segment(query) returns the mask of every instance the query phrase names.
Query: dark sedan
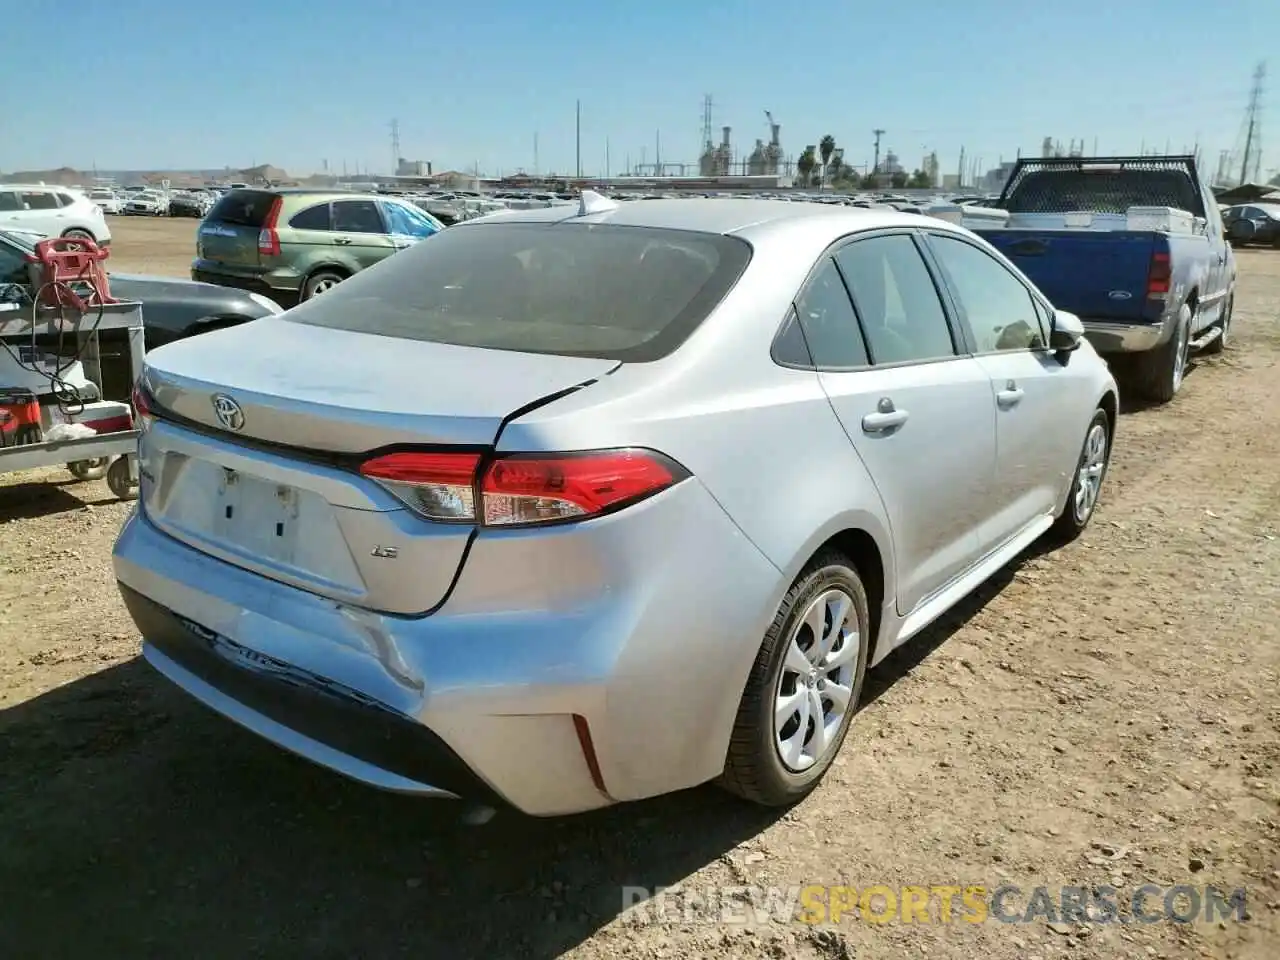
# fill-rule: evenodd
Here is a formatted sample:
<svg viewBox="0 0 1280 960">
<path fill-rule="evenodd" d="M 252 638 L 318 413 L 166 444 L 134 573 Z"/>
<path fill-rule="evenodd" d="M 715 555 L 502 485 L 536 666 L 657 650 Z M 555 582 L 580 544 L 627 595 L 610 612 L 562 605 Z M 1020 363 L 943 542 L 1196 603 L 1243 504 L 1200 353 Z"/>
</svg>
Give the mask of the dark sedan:
<svg viewBox="0 0 1280 960">
<path fill-rule="evenodd" d="M 1261 202 L 1228 207 L 1222 213 L 1226 235 L 1234 245 L 1256 244 L 1276 246 L 1280 247 L 1280 204 Z"/>
</svg>

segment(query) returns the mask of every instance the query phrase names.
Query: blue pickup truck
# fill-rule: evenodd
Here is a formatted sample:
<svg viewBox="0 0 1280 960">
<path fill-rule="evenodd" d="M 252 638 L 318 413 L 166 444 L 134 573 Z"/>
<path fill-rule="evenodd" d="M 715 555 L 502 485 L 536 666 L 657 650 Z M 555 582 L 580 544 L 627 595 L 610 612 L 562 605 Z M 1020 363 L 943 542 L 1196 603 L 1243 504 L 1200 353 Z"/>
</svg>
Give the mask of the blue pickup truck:
<svg viewBox="0 0 1280 960">
<path fill-rule="evenodd" d="M 1146 157 L 1023 159 L 1017 163 L 995 207 L 1009 215 L 975 229 L 1020 268 L 1058 307 L 1081 317 L 1092 344 L 1151 401 L 1168 402 L 1178 393 L 1191 351 L 1215 353 L 1224 348 L 1229 330 L 1236 277 L 1236 264 L 1213 196 L 1200 178 L 1194 156 Z"/>
</svg>

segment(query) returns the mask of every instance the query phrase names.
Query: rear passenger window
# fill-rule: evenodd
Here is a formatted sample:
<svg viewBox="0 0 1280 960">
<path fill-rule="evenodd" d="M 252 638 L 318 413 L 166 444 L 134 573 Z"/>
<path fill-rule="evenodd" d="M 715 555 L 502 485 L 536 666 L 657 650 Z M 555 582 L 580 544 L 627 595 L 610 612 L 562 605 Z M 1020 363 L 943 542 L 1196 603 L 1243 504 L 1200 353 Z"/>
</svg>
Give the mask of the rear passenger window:
<svg viewBox="0 0 1280 960">
<path fill-rule="evenodd" d="M 326 231 L 330 230 L 330 205 L 326 202 L 306 209 L 294 215 L 289 222 L 290 227 L 298 229 Z"/>
<path fill-rule="evenodd" d="M 932 278 L 912 238 L 906 235 L 892 235 L 859 240 L 841 249 L 835 257 L 847 281 L 865 333 L 871 361 L 878 364 L 931 360 L 955 356 L 955 349 L 950 329 Z"/>
<path fill-rule="evenodd" d="M 867 352 L 847 290 L 833 261 L 825 257 L 819 270 L 798 298 L 795 305 L 814 364 L 822 368 L 843 368 L 868 365 Z"/>
<path fill-rule="evenodd" d="M 930 242 L 975 339 L 976 352 L 980 354 L 1012 350 L 1042 349 L 1045 344 L 1034 300 L 1025 285 L 1005 266 L 983 250 L 962 240 L 934 234 L 930 238 Z"/>
<path fill-rule="evenodd" d="M 35 191 L 21 193 L 21 201 L 27 210 L 42 210 L 57 209 L 59 205 L 56 195 L 51 192 Z"/>
</svg>

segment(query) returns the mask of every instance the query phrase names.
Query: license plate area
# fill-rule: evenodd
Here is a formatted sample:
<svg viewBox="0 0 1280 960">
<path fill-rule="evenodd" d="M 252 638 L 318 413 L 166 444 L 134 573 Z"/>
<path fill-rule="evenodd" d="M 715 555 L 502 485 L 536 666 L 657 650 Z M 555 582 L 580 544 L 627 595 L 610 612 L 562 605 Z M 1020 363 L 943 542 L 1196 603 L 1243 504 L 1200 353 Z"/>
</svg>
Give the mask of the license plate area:
<svg viewBox="0 0 1280 960">
<path fill-rule="evenodd" d="M 294 566 L 302 516 L 300 492 L 292 486 L 264 480 L 222 466 L 215 501 L 213 535 L 219 539 L 235 544 L 241 549 L 278 563 Z"/>
</svg>

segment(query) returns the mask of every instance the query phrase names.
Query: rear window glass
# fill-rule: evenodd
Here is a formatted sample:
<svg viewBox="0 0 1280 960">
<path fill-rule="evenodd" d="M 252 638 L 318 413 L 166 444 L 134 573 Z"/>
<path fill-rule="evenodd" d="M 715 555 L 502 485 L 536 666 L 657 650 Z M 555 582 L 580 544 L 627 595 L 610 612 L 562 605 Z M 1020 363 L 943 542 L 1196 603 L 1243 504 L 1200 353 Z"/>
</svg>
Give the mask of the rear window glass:
<svg viewBox="0 0 1280 960">
<path fill-rule="evenodd" d="M 496 349 L 641 362 L 657 359 L 676 349 L 729 291 L 750 260 L 750 247 L 740 239 L 720 235 L 660 229 L 592 224 L 494 222 L 456 226 L 379 263 L 288 313 L 295 322 L 391 337 Z"/>
<path fill-rule="evenodd" d="M 277 196 L 270 192 L 250 190 L 234 190 L 224 195 L 215 205 L 207 217 L 208 221 L 258 228 L 262 226 Z"/>
<path fill-rule="evenodd" d="M 1196 186 L 1187 174 L 1174 170 L 1073 170 L 1038 170 L 1024 174 L 1003 205 L 1012 213 L 1059 213 L 1083 211 L 1102 213 L 1124 214 L 1131 206 L 1156 206 L 1171 207 L 1200 215 L 1204 212 Z"/>
</svg>

